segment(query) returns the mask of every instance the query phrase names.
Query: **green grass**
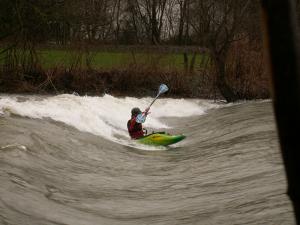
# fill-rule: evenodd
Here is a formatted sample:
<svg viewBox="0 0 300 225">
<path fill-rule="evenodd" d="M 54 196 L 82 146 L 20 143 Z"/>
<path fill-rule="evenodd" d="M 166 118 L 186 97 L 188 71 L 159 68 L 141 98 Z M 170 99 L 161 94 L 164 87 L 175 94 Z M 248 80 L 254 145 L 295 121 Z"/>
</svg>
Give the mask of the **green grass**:
<svg viewBox="0 0 300 225">
<path fill-rule="evenodd" d="M 54 49 L 41 49 L 37 51 L 38 55 L 43 68 L 64 67 L 69 67 L 74 66 L 76 62 L 84 68 L 87 64 L 87 61 L 89 61 L 92 68 L 97 69 L 118 69 L 123 68 L 130 67 L 135 64 L 140 65 L 148 66 L 152 68 L 175 69 L 184 69 L 184 65 L 183 54 L 159 53 L 141 53 L 121 52 L 109 52 L 93 51 L 89 53 L 89 55 L 75 51 L 60 50 Z M 200 67 L 202 63 L 208 59 L 208 55 L 203 55 L 197 54 L 195 64 L 195 68 Z M 190 53 L 189 60 L 191 60 L 192 56 Z M 4 63 L 1 59 L 0 64 Z"/>
</svg>

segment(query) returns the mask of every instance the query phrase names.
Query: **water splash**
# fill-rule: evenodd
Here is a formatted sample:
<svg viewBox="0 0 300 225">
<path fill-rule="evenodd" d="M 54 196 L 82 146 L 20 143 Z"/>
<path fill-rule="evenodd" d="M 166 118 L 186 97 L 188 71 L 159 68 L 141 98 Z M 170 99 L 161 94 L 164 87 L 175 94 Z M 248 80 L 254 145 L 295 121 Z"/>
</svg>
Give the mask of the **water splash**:
<svg viewBox="0 0 300 225">
<path fill-rule="evenodd" d="M 135 146 L 140 145 L 132 142 L 129 138 L 126 125 L 133 107 L 140 107 L 143 111 L 153 99 L 149 98 L 142 98 L 140 99 L 131 97 L 117 98 L 110 95 L 105 95 L 102 97 L 92 97 L 86 96 L 82 97 L 75 95 L 65 94 L 63 95 L 44 97 L 30 96 L 26 99 L 22 98 L 22 102 L 18 100 L 18 97 L 4 96 L 0 97 L 0 114 L 10 113 L 26 117 L 40 119 L 47 118 L 67 124 L 76 128 L 81 131 L 92 133 L 100 136 L 112 141 L 120 143 L 124 145 Z M 215 104 L 211 101 L 205 100 L 169 99 L 158 99 L 151 109 L 151 113 L 144 125 L 144 127 L 155 129 L 166 129 L 171 127 L 164 123 L 162 117 L 187 117 L 195 115 L 202 115 L 209 109 L 219 107 L 219 105 Z"/>
</svg>

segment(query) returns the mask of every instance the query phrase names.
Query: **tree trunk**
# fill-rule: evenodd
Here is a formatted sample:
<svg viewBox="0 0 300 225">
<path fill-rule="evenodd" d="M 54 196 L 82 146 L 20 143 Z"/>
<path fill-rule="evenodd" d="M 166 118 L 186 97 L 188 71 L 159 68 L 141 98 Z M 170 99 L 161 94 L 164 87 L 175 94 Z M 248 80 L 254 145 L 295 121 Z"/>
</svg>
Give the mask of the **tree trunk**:
<svg viewBox="0 0 300 225">
<path fill-rule="evenodd" d="M 188 55 L 185 51 L 183 54 L 184 60 L 184 68 L 186 74 L 188 71 Z"/>
<path fill-rule="evenodd" d="M 184 2 L 180 1 L 179 5 L 180 3 L 180 17 L 178 31 L 178 35 L 177 40 L 179 45 L 183 44 L 182 43 L 183 37 L 184 26 L 185 16 L 186 4 L 186 0 L 184 0 L 182 1 Z"/>
<path fill-rule="evenodd" d="M 152 44 L 158 44 L 160 41 L 158 30 L 158 25 L 156 9 L 157 9 L 157 0 L 152 0 L 152 7 L 151 11 L 152 9 L 151 16 L 151 29 L 152 35 L 151 33 L 152 39 Z"/>
<path fill-rule="evenodd" d="M 193 73 L 194 71 L 196 59 L 196 55 L 197 55 L 194 51 L 190 64 L 189 69 L 189 73 Z"/>
<path fill-rule="evenodd" d="M 227 102 L 233 102 L 238 100 L 238 98 L 231 88 L 230 87 L 226 82 L 225 75 L 226 75 L 225 66 L 225 60 L 217 56 L 213 58 L 214 59 L 217 71 L 217 75 L 216 84 L 220 92 Z"/>
<path fill-rule="evenodd" d="M 116 21 L 117 25 L 116 30 L 116 40 L 119 45 L 119 41 L 120 37 L 119 39 L 120 25 L 120 0 L 118 0 L 117 5 L 117 12 Z"/>
</svg>

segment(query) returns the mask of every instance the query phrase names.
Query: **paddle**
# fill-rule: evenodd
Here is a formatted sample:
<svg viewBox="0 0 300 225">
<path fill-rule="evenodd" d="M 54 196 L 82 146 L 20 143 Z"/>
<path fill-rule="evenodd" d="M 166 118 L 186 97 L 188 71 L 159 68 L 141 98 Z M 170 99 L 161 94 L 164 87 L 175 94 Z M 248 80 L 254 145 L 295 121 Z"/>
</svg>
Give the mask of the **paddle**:
<svg viewBox="0 0 300 225">
<path fill-rule="evenodd" d="M 159 96 L 164 93 L 168 91 L 169 89 L 166 84 L 161 84 L 159 87 L 158 92 L 156 96 L 151 103 L 147 109 L 149 110 L 150 108 Z M 148 112 L 144 112 L 137 115 L 136 120 L 136 122 L 140 123 L 144 123 L 146 119 L 146 113 Z"/>
</svg>

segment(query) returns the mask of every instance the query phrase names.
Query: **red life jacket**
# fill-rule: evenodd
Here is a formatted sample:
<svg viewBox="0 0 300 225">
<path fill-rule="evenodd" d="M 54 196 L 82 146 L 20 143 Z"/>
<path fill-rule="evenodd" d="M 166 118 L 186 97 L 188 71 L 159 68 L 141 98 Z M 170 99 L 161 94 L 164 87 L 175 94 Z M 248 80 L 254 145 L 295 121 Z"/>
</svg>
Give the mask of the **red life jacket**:
<svg viewBox="0 0 300 225">
<path fill-rule="evenodd" d="M 128 121 L 127 126 L 129 134 L 133 139 L 137 139 L 144 136 L 143 127 L 142 129 L 142 124 L 136 122 L 136 118 L 134 117 Z"/>
</svg>

